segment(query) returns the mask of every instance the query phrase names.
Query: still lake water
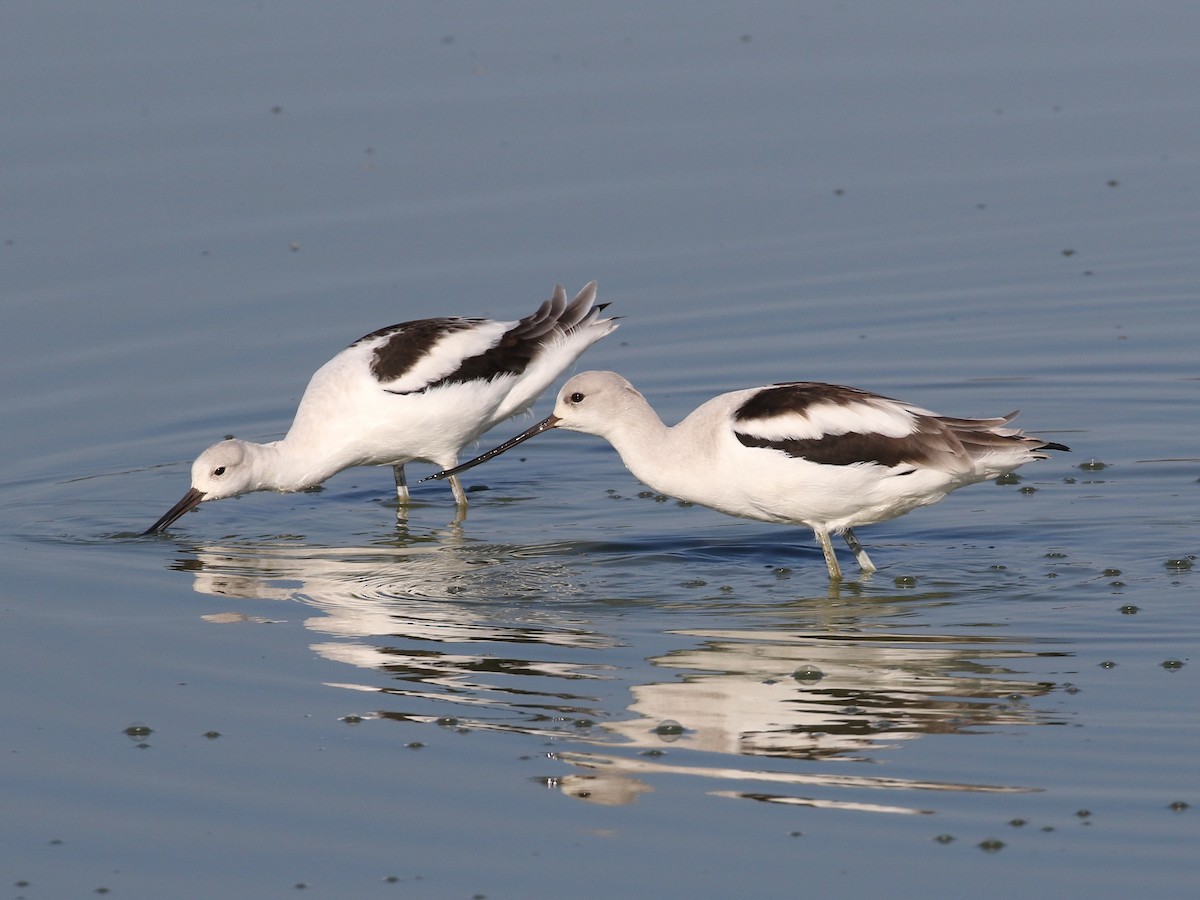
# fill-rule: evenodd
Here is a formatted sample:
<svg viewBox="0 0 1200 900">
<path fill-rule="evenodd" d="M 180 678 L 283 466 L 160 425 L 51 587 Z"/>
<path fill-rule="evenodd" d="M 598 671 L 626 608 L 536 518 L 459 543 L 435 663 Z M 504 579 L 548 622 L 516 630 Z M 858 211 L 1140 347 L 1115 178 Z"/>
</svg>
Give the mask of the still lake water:
<svg viewBox="0 0 1200 900">
<path fill-rule="evenodd" d="M 182 7 L 8 3 L 0 16 L 1 377 L 0 664 L 3 668 L 3 897 L 251 897 L 327 897 L 958 896 L 1192 897 L 1200 880 L 1199 574 L 1200 528 L 1200 68 L 1194 3 L 842 6 L 782 3 L 564 7 L 540 3 L 335 6 L 269 2 Z M 881 572 L 831 590 L 811 536 L 649 496 L 598 438 L 552 433 L 467 476 L 473 507 L 458 528 L 445 484 L 422 485 L 407 524 L 397 525 L 388 470 L 350 470 L 313 494 L 259 494 L 203 507 L 162 538 L 135 537 L 184 492 L 191 456 L 227 432 L 258 440 L 282 434 L 311 371 L 357 336 L 392 322 L 443 313 L 520 317 L 561 281 L 573 291 L 593 277 L 623 323 L 579 364 L 625 373 L 671 422 L 716 392 L 792 378 L 853 383 L 957 416 L 1023 411 L 1018 424 L 1075 450 L 1024 469 L 1019 484 L 972 486 L 933 508 L 859 532 Z M 525 426 L 514 421 L 487 436 L 487 447 Z"/>
</svg>

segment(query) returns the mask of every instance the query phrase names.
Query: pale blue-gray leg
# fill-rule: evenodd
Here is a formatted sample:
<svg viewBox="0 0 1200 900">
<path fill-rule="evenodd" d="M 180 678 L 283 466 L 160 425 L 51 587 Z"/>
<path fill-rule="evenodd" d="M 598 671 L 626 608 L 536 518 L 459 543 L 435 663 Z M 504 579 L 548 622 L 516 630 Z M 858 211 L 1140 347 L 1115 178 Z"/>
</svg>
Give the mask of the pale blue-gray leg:
<svg viewBox="0 0 1200 900">
<path fill-rule="evenodd" d="M 454 495 L 455 502 L 461 516 L 465 515 L 468 503 L 465 491 L 458 477 L 459 476 L 448 476 L 448 480 Z"/>
<path fill-rule="evenodd" d="M 868 574 L 877 571 L 877 567 L 873 564 L 865 550 L 859 542 L 850 528 L 846 528 L 844 532 L 844 538 L 850 550 L 854 553 L 863 573 Z"/>
<path fill-rule="evenodd" d="M 398 504 L 403 507 L 408 505 L 410 499 L 403 464 L 395 464 L 393 468 Z"/>
</svg>

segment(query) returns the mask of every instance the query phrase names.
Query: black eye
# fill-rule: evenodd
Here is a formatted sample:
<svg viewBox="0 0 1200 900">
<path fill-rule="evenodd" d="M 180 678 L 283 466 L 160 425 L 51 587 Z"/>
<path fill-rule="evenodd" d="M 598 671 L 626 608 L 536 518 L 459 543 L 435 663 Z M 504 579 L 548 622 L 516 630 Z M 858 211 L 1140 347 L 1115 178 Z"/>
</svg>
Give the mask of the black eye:
<svg viewBox="0 0 1200 900">
<path fill-rule="evenodd" d="M 226 466 L 218 466 L 213 471 L 213 476 L 222 476 L 226 470 Z"/>
<path fill-rule="evenodd" d="M 579 392 L 575 392 L 570 396 L 569 401 L 574 404 L 581 403 L 584 399 L 584 394 Z"/>
</svg>

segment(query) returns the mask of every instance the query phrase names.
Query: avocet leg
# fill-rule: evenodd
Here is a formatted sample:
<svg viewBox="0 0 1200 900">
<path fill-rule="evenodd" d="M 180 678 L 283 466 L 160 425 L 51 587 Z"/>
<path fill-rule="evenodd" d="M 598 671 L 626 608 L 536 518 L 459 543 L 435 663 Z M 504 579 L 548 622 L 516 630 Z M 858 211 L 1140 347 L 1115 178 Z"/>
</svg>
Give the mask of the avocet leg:
<svg viewBox="0 0 1200 900">
<path fill-rule="evenodd" d="M 850 528 L 846 528 L 844 532 L 844 538 L 850 550 L 854 553 L 863 573 L 868 574 L 878 570 Z"/>
<path fill-rule="evenodd" d="M 403 464 L 393 465 L 393 469 L 398 503 L 402 506 L 407 506 L 409 503 L 409 493 Z"/>
<path fill-rule="evenodd" d="M 458 477 L 456 476 L 449 476 L 448 480 L 452 489 L 456 505 L 458 509 L 460 519 L 465 514 L 468 504 L 465 491 Z"/>
<path fill-rule="evenodd" d="M 823 552 L 827 566 L 829 575 L 831 579 L 840 581 L 842 578 L 842 573 L 833 549 L 828 532 L 823 530 L 814 529 L 814 532 L 819 542 Z"/>
</svg>

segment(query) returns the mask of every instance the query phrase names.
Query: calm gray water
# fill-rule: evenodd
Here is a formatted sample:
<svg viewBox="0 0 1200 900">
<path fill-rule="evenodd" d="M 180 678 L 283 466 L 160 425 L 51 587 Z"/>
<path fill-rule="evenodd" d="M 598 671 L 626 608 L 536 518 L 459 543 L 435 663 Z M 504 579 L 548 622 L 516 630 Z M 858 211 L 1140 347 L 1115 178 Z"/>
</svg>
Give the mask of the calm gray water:
<svg viewBox="0 0 1200 900">
<path fill-rule="evenodd" d="M 4 897 L 319 897 L 948 896 L 1192 897 L 1200 880 L 1197 556 L 1200 552 L 1200 97 L 1195 4 L 712 4 L 284 4 L 7 3 L 0 13 L 0 384 L 0 647 Z M 420 485 L 408 524 L 397 525 L 388 470 L 347 471 L 313 494 L 261 494 L 204 506 L 163 538 L 135 537 L 184 492 L 191 456 L 228 432 L 259 440 L 282 434 L 311 371 L 357 336 L 389 323 L 441 313 L 520 317 L 561 281 L 572 291 L 593 277 L 623 325 L 580 363 L 626 374 L 671 422 L 719 391 L 796 378 L 853 383 L 957 416 L 1023 411 L 1018 423 L 1075 451 L 1023 469 L 1019 484 L 972 486 L 937 506 L 859 533 L 882 571 L 832 590 L 810 533 L 730 518 L 645 493 L 601 440 L 551 433 L 467 476 L 473 509 L 458 528 L 445 484 Z"/>
</svg>

